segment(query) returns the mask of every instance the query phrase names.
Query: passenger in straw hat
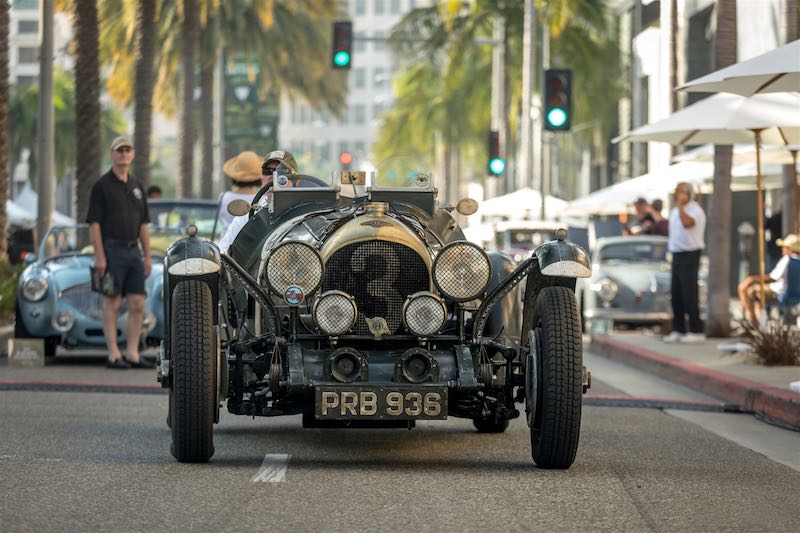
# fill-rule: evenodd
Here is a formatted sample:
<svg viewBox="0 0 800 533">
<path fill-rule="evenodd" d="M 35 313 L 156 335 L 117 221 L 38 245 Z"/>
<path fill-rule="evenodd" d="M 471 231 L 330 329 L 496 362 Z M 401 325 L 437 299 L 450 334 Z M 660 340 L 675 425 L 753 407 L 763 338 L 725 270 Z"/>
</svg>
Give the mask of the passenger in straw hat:
<svg viewBox="0 0 800 533">
<path fill-rule="evenodd" d="M 232 200 L 240 199 L 251 202 L 261 186 L 261 171 L 262 161 L 259 155 L 251 151 L 245 151 L 227 161 L 223 167 L 224 173 L 232 179 L 232 190 L 224 192 L 220 197 L 221 208 L 219 218 L 220 229 L 217 233 L 222 236 L 234 217 L 227 212 L 227 206 Z"/>
<path fill-rule="evenodd" d="M 776 243 L 782 250 L 783 255 L 771 272 L 763 278 L 765 285 L 765 301 L 769 303 L 777 300 L 788 287 L 789 265 L 791 259 L 800 259 L 800 237 L 796 234 L 790 234 L 781 239 L 777 239 Z M 748 318 L 757 326 L 760 313 L 760 287 L 762 279 L 759 275 L 750 275 L 738 287 L 739 297 L 745 309 Z"/>
</svg>

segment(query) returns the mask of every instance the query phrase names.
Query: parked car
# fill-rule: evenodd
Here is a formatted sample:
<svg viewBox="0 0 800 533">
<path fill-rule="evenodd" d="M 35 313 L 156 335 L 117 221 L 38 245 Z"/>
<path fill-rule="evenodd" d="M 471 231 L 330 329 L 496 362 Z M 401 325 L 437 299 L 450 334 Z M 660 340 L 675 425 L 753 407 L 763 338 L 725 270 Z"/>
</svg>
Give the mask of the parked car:
<svg viewBox="0 0 800 533">
<path fill-rule="evenodd" d="M 595 320 L 606 320 L 612 328 L 613 324 L 664 325 L 671 323 L 672 316 L 670 300 L 671 268 L 667 252 L 667 238 L 660 236 L 604 237 L 598 240 L 592 255 L 592 278 L 580 280 L 577 285 L 577 294 L 585 330 L 589 328 L 591 322 Z"/>
<path fill-rule="evenodd" d="M 186 226 L 192 224 L 197 227 L 199 236 L 214 240 L 220 238 L 219 231 L 218 215 L 220 206 L 216 200 L 206 199 L 157 199 L 148 201 L 148 209 L 151 222 L 151 248 L 153 252 L 163 255 L 169 245 L 184 235 Z"/>
<path fill-rule="evenodd" d="M 282 171 L 255 196 L 273 193 L 268 209 L 252 210 L 247 202 L 235 201 L 228 206 L 230 214 L 251 216 L 226 255 L 193 227 L 167 251 L 164 272 L 167 335 L 158 359 L 158 379 L 169 392 L 168 424 L 172 432 L 171 454 L 181 462 L 207 462 L 214 452 L 213 429 L 223 402 L 229 413 L 251 417 L 302 414 L 303 427 L 376 428 L 413 428 L 417 420 L 437 420 L 452 416 L 471 419 L 479 432 L 503 432 L 520 413 L 514 403 L 523 401 L 530 430 L 533 460 L 543 468 L 568 468 L 576 457 L 581 415 L 581 395 L 589 386 L 588 374 L 582 366 L 580 321 L 574 295 L 575 277 L 591 275 L 588 256 L 583 250 L 561 239 L 542 243 L 531 257 L 518 264 L 502 253 L 488 252 L 466 240 L 449 206 L 439 207 L 429 173 L 409 166 L 411 172 L 400 172 L 397 161 L 389 172 L 379 167 L 368 181 L 364 172 L 339 171 L 334 182 Z M 478 209 L 475 200 L 464 199 L 454 208 L 465 217 Z M 525 299 L 514 286 L 526 282 Z"/>
<path fill-rule="evenodd" d="M 532 220 L 512 220 L 495 223 L 494 228 L 494 249 L 507 254 L 517 261 L 525 260 L 539 246 L 544 243 L 555 239 L 557 230 L 566 226 L 555 222 Z"/>
<path fill-rule="evenodd" d="M 91 290 L 90 268 L 94 261 L 94 250 L 90 242 L 87 223 L 71 226 L 53 226 L 41 241 L 37 255 L 25 258 L 30 263 L 21 274 L 18 286 L 14 335 L 18 338 L 43 338 L 45 355 L 51 357 L 55 355 L 57 346 L 72 348 L 105 345 L 102 323 L 102 295 Z M 153 252 L 153 269 L 146 281 L 145 315 L 142 332 L 143 340 L 146 344 L 157 345 L 163 336 L 163 318 L 162 281 L 163 255 Z M 125 342 L 126 308 L 124 298 L 117 323 L 120 344 Z"/>
</svg>

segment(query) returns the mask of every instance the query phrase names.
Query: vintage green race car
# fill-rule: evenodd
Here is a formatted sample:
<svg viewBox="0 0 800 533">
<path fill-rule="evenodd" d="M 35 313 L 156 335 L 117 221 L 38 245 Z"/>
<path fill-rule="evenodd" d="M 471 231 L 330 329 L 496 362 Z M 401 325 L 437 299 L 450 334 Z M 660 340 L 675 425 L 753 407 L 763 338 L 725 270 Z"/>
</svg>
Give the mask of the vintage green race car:
<svg viewBox="0 0 800 533">
<path fill-rule="evenodd" d="M 514 404 L 523 401 L 530 428 L 533 460 L 543 468 L 568 468 L 575 459 L 579 438 L 582 395 L 590 383 L 582 362 L 581 324 L 574 294 L 576 278 L 592 274 L 587 253 L 566 241 L 564 230 L 519 264 L 500 252 L 489 253 L 465 239 L 453 210 L 466 217 L 477 209 L 477 202 L 466 198 L 455 207 L 439 207 L 429 173 L 396 163 L 373 172 L 339 171 L 328 180 L 278 171 L 250 205 L 240 200 L 229 205 L 229 212 L 250 217 L 226 254 L 215 243 L 199 237 L 195 226 L 167 250 L 164 271 L 166 334 L 159 358 L 158 379 L 169 391 L 168 423 L 172 431 L 172 454 L 181 462 L 205 462 L 214 454 L 213 429 L 224 401 L 230 413 L 251 416 L 302 415 L 304 427 L 412 428 L 418 420 L 440 420 L 451 416 L 472 419 L 479 432 L 503 432 L 520 413 Z"/>
</svg>

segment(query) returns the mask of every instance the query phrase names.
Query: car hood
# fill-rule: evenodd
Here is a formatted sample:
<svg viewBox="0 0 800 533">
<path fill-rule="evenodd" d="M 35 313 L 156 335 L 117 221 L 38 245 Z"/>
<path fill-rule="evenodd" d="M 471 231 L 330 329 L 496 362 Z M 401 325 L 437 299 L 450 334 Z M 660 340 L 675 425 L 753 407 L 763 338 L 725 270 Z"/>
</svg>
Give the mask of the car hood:
<svg viewBox="0 0 800 533">
<path fill-rule="evenodd" d="M 602 278 L 609 278 L 620 284 L 633 289 L 648 290 L 652 288 L 653 284 L 661 291 L 668 291 L 670 283 L 670 268 L 668 263 L 626 263 L 624 264 L 602 265 L 593 272 L 592 280 L 598 280 Z"/>
<path fill-rule="evenodd" d="M 41 273 L 45 273 L 60 291 L 78 285 L 86 284 L 90 283 L 90 268 L 94 263 L 94 256 L 90 255 L 72 255 L 58 257 L 47 260 L 36 265 L 36 269 Z M 157 261 L 153 261 L 153 270 L 148 278 L 148 283 L 153 279 L 160 278 L 163 266 Z"/>
</svg>

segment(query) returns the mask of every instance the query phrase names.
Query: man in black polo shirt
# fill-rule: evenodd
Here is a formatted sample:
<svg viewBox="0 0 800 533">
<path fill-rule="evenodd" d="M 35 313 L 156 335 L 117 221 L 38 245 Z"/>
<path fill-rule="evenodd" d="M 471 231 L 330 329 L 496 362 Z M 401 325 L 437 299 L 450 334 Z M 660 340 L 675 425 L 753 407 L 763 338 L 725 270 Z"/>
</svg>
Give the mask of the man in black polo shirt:
<svg viewBox="0 0 800 533">
<path fill-rule="evenodd" d="M 152 268 L 149 238 L 149 217 L 146 200 L 141 184 L 127 173 L 135 154 L 132 142 L 124 137 L 116 137 L 111 146 L 112 168 L 95 183 L 91 190 L 86 222 L 90 224 L 90 233 L 95 252 L 95 268 L 101 276 L 108 270 L 113 280 L 114 296 L 103 297 L 103 328 L 108 350 L 107 367 L 112 368 L 152 368 L 152 364 L 139 355 L 139 340 L 144 314 L 145 280 Z M 122 295 L 126 297 L 128 312 L 126 325 L 127 333 L 127 362 L 122 356 L 118 344 L 116 324 Z"/>
</svg>

